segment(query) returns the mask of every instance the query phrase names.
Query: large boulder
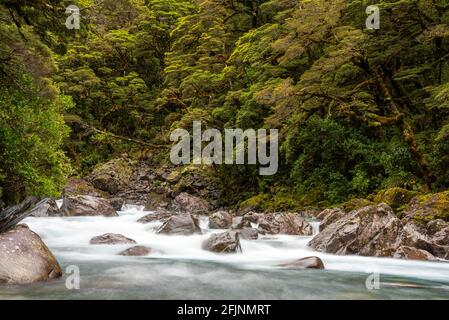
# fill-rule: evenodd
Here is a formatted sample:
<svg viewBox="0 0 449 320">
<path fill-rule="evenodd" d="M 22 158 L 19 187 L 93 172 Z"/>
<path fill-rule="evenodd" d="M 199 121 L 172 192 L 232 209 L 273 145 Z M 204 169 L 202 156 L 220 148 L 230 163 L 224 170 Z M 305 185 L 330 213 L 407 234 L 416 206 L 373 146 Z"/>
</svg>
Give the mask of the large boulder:
<svg viewBox="0 0 449 320">
<path fill-rule="evenodd" d="M 64 185 L 63 194 L 65 196 L 70 196 L 87 195 L 97 197 L 105 197 L 106 193 L 102 191 L 97 189 L 90 183 L 83 179 L 81 179 L 76 177 L 72 177 L 70 178 L 69 178 L 65 186 Z"/>
<path fill-rule="evenodd" d="M 202 232 L 197 219 L 190 214 L 177 214 L 179 215 L 174 215 L 167 219 L 157 232 L 161 234 L 174 235 L 184 235 L 201 234 Z"/>
<path fill-rule="evenodd" d="M 214 229 L 226 229 L 230 227 L 232 223 L 232 215 L 227 211 L 218 211 L 209 216 L 209 228 Z"/>
<path fill-rule="evenodd" d="M 379 192 L 374 198 L 374 203 L 385 203 L 391 207 L 396 210 L 409 203 L 418 193 L 414 191 L 411 191 L 397 187 L 386 189 Z"/>
<path fill-rule="evenodd" d="M 53 217 L 60 216 L 61 212 L 55 200 L 50 198 L 45 198 L 47 199 L 42 200 L 31 209 L 30 208 L 29 216 L 34 217 Z"/>
<path fill-rule="evenodd" d="M 375 256 L 384 257 L 391 256 L 395 253 L 399 246 L 402 229 L 402 224 L 393 211 L 392 208 L 385 204 L 368 206 L 350 213 L 328 226 L 320 233 L 311 240 L 309 246 L 318 251 L 344 255 L 350 255 Z"/>
<path fill-rule="evenodd" d="M 313 231 L 311 225 L 302 217 L 297 214 L 291 213 L 276 213 L 272 214 L 266 214 L 260 217 L 259 220 L 258 231 L 262 234 L 275 234 L 298 235 L 312 235 Z"/>
<path fill-rule="evenodd" d="M 95 245 L 109 245 L 128 244 L 136 244 L 136 241 L 132 239 L 126 237 L 120 234 L 110 233 L 106 233 L 108 234 L 105 234 L 94 237 L 90 240 L 90 244 Z"/>
<path fill-rule="evenodd" d="M 41 281 L 45 281 L 60 277 L 62 273 L 61 269 L 56 259 L 38 235 L 30 230 L 25 225 L 18 225 L 13 229 L 4 233 L 0 234 L 0 284 L 27 284 Z"/>
<path fill-rule="evenodd" d="M 149 247 L 143 246 L 134 246 L 120 253 L 119 254 L 119 255 L 126 256 L 147 256 L 153 253 L 153 249 Z"/>
<path fill-rule="evenodd" d="M 219 253 L 233 253 L 242 252 L 241 245 L 240 246 L 239 232 L 228 231 L 227 232 L 216 234 L 212 234 L 208 239 L 204 241 L 202 245 L 203 249 L 209 251 Z"/>
<path fill-rule="evenodd" d="M 346 212 L 338 208 L 334 208 L 336 209 L 326 209 L 320 213 L 316 218 L 322 220 L 319 226 L 320 233 L 322 231 L 328 226 L 341 218 L 346 215 Z"/>
<path fill-rule="evenodd" d="M 394 253 L 393 257 L 395 258 L 413 260 L 429 260 L 431 261 L 436 259 L 434 256 L 427 251 L 420 249 L 414 248 L 412 247 L 402 246 L 398 248 L 398 250 Z"/>
<path fill-rule="evenodd" d="M 212 209 L 210 204 L 205 200 L 195 196 L 189 194 L 184 192 L 183 192 L 175 197 L 174 202 L 174 206 L 178 211 L 186 213 L 198 215 L 201 214 L 208 214 Z"/>
<path fill-rule="evenodd" d="M 401 235 L 401 245 L 408 247 L 412 247 L 417 249 L 424 250 L 439 258 L 446 259 L 448 258 L 449 246 L 449 223 L 442 220 L 433 220 L 425 225 L 421 224 L 417 224 L 411 221 L 406 223 L 403 228 L 403 231 Z"/>
<path fill-rule="evenodd" d="M 29 197 L 19 204 L 8 208 L 0 212 L 0 233 L 10 230 L 16 226 L 19 222 L 25 218 L 30 215 L 31 211 L 30 211 L 35 205 L 39 203 L 39 198 L 35 197 Z"/>
<path fill-rule="evenodd" d="M 133 166 L 135 165 L 131 160 L 124 156 L 120 158 L 114 159 L 106 163 L 101 165 L 94 169 L 92 173 L 86 178 L 94 187 L 102 191 L 108 192 L 109 194 L 114 195 L 121 191 L 127 190 L 131 180 L 133 172 Z"/>
<path fill-rule="evenodd" d="M 62 215 L 67 216 L 103 216 L 110 217 L 117 216 L 117 212 L 109 203 L 106 199 L 90 196 L 73 196 L 69 197 L 65 197 L 61 209 Z"/>
<path fill-rule="evenodd" d="M 288 263 L 279 265 L 282 267 L 290 268 L 307 269 L 325 269 L 324 263 L 323 262 L 319 257 L 311 256 L 312 257 L 307 257 Z"/>
</svg>

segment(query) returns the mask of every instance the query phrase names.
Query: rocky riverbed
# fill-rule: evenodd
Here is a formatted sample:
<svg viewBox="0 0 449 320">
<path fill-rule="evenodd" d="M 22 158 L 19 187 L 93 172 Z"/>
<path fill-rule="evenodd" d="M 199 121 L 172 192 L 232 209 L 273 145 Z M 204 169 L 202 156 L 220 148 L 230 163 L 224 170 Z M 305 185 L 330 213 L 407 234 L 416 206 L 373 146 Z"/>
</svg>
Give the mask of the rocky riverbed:
<svg viewBox="0 0 449 320">
<path fill-rule="evenodd" d="M 449 294 L 449 250 L 448 193 L 420 195 L 399 189 L 381 193 L 371 200 L 357 199 L 338 207 L 322 210 L 308 210 L 297 212 L 257 212 L 257 205 L 233 210 L 219 207 L 219 194 L 212 181 L 205 182 L 199 171 L 174 171 L 169 168 L 128 170 L 126 160 L 117 159 L 96 170 L 86 179 L 70 179 L 60 200 L 31 198 L 0 213 L 0 297 L 53 298 L 227 298 L 446 298 Z M 68 290 L 65 282 L 74 268 L 80 270 L 81 290 Z M 367 279 L 375 280 L 374 284 L 367 284 Z"/>
</svg>

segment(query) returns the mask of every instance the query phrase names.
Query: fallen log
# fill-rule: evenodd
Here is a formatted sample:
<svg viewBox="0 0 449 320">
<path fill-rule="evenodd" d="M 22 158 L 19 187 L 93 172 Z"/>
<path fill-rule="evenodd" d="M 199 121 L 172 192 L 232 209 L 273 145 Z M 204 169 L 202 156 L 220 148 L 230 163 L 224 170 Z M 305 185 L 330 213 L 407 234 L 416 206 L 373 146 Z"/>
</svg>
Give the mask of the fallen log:
<svg viewBox="0 0 449 320">
<path fill-rule="evenodd" d="M 3 233 L 12 229 L 21 221 L 33 212 L 29 209 L 31 209 L 37 204 L 39 203 L 40 199 L 37 197 L 29 197 L 19 204 L 8 208 L 0 212 L 0 233 Z"/>
</svg>

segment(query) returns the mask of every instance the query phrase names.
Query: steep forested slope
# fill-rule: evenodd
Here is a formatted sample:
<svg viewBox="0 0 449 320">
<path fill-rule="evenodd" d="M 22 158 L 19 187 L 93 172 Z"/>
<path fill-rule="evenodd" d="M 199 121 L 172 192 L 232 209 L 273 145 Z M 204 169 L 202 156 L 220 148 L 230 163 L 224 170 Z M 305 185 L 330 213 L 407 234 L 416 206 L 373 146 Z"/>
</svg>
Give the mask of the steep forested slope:
<svg viewBox="0 0 449 320">
<path fill-rule="evenodd" d="M 10 202 L 30 193 L 54 193 L 69 170 L 61 149 L 69 156 L 74 171 L 85 175 L 94 165 L 125 151 L 130 152 L 144 148 L 149 144 L 168 144 L 169 133 L 175 128 L 190 128 L 193 120 L 202 120 L 204 126 L 215 128 L 278 128 L 281 134 L 280 171 L 272 177 L 259 177 L 257 166 L 219 166 L 216 170 L 226 185 L 231 186 L 235 193 L 228 193 L 231 204 L 257 194 L 256 199 L 272 200 L 282 206 L 340 202 L 355 196 L 364 196 L 388 187 L 400 187 L 417 191 L 434 191 L 448 189 L 449 113 L 449 0 L 403 0 L 399 1 L 287 0 L 258 1 L 216 0 L 84 0 L 75 2 L 81 9 L 81 30 L 67 30 L 64 26 L 66 2 L 43 0 L 39 1 L 3 1 L 0 7 L 2 23 L 0 34 L 0 80 L 2 84 L 0 119 L 0 188 L 6 201 Z M 377 4 L 381 13 L 380 30 L 366 30 L 366 6 Z M 62 147 L 62 139 L 68 135 L 62 114 L 72 131 Z"/>
</svg>

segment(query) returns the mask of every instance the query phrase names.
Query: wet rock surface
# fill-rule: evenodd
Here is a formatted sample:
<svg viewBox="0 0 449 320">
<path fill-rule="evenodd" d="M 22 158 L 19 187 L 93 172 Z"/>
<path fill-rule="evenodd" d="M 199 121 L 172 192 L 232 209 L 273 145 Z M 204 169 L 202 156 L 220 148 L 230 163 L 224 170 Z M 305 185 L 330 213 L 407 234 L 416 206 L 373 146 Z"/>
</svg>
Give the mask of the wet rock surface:
<svg viewBox="0 0 449 320">
<path fill-rule="evenodd" d="M 228 231 L 222 233 L 216 234 L 212 234 L 208 239 L 204 241 L 202 245 L 203 249 L 209 251 L 219 253 L 232 253 L 243 252 L 240 243 L 239 232 Z"/>
<path fill-rule="evenodd" d="M 126 237 L 120 234 L 110 233 L 106 233 L 108 234 L 105 234 L 94 237 L 90 240 L 90 244 L 95 245 L 108 245 L 127 244 L 136 244 L 136 241 L 132 239 Z"/>
<path fill-rule="evenodd" d="M 325 269 L 325 267 L 323 261 L 318 257 L 313 256 L 311 257 L 307 257 L 299 259 L 295 261 L 280 265 L 281 267 L 299 269 Z"/>
<path fill-rule="evenodd" d="M 116 210 L 110 204 L 106 199 L 90 196 L 75 196 L 65 197 L 62 204 L 61 211 L 63 216 L 101 216 L 112 217 L 117 216 Z"/>
<path fill-rule="evenodd" d="M 184 235 L 201 234 L 202 232 L 197 219 L 189 214 L 181 214 L 177 215 L 173 215 L 168 218 L 159 229 L 158 233 L 162 234 L 173 235 Z"/>
<path fill-rule="evenodd" d="M 155 251 L 152 248 L 144 246 L 135 246 L 128 249 L 123 251 L 124 252 L 119 253 L 119 255 L 126 256 L 146 256 L 151 254 Z"/>
<path fill-rule="evenodd" d="M 41 281 L 45 281 L 57 278 L 61 276 L 62 272 L 57 260 L 39 236 L 24 225 L 19 225 L 14 228 L 4 233 L 0 234 L 0 284 L 27 284 Z"/>
<path fill-rule="evenodd" d="M 355 210 L 329 225 L 309 243 L 310 247 L 318 251 L 343 255 L 352 254 L 356 255 L 385 257 L 393 255 L 399 247 L 400 241 L 399 237 L 402 231 L 402 224 L 393 211 L 387 204 L 380 204 L 378 205 L 368 206 L 361 209 Z"/>
</svg>

